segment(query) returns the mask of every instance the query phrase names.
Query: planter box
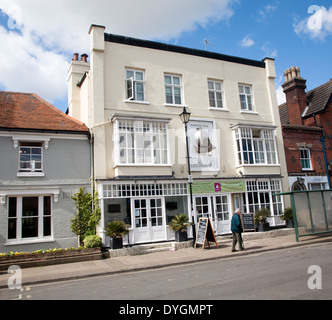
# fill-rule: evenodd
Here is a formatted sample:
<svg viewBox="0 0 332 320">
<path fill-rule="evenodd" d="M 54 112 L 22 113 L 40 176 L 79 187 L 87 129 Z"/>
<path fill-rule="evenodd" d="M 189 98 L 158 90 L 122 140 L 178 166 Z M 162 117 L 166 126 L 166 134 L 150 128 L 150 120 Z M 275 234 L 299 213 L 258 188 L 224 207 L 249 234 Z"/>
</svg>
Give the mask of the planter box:
<svg viewBox="0 0 332 320">
<path fill-rule="evenodd" d="M 17 265 L 23 268 L 51 265 L 84 261 L 94 260 L 98 260 L 102 258 L 101 248 L 88 248 L 86 249 L 79 249 L 55 252 L 35 253 L 30 253 L 14 255 L 0 257 L 0 270 L 7 270 L 9 266 L 13 265 Z"/>
<path fill-rule="evenodd" d="M 261 232 L 270 231 L 270 227 L 268 222 L 264 222 L 266 223 L 259 223 L 258 226 L 258 232 Z"/>
<path fill-rule="evenodd" d="M 123 238 L 110 238 L 110 249 L 114 250 L 118 249 L 122 249 L 123 247 Z"/>
<path fill-rule="evenodd" d="M 286 223 L 287 228 L 294 228 L 294 221 L 292 220 L 287 220 Z"/>
<path fill-rule="evenodd" d="M 183 242 L 188 241 L 187 231 L 182 231 L 184 232 L 175 232 L 175 241 L 178 242 Z"/>
</svg>

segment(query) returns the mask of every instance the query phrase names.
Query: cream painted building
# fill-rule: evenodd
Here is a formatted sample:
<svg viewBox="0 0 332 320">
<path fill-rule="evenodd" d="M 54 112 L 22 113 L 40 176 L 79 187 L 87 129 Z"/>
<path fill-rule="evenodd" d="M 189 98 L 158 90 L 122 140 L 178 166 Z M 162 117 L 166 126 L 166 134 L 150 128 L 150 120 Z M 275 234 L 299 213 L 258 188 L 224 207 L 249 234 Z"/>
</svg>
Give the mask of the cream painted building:
<svg viewBox="0 0 332 320">
<path fill-rule="evenodd" d="M 90 29 L 90 63 L 84 54 L 81 61 L 74 57 L 68 72 L 69 102 L 69 115 L 82 121 L 90 128 L 94 140 L 93 175 L 97 184 L 103 212 L 100 230 L 105 246 L 108 240 L 103 231 L 106 222 L 116 219 L 127 219 L 131 225 L 128 240 L 131 244 L 173 240 L 174 234 L 167 225 L 173 216 L 183 212 L 190 215 L 192 211 L 196 222 L 203 215 L 210 217 L 216 234 L 230 234 L 230 222 L 233 210 L 240 208 L 245 212 L 253 212 L 261 207 L 268 207 L 272 214 L 270 225 L 275 226 L 281 224 L 279 216 L 284 207 L 283 199 L 273 193 L 288 191 L 287 173 L 276 97 L 274 60 L 267 58 L 262 61 L 251 60 L 204 51 L 105 33 L 105 27 L 92 25 Z M 190 157 L 193 180 L 193 212 L 189 196 L 185 130 L 179 116 L 185 106 L 191 115 L 188 131 Z"/>
</svg>

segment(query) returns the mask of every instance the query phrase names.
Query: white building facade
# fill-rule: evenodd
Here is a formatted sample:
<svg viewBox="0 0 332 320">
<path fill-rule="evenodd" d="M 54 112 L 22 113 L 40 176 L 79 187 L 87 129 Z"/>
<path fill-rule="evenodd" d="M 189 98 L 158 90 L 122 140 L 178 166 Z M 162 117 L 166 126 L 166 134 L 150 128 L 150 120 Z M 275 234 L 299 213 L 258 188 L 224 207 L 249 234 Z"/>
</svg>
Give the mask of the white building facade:
<svg viewBox="0 0 332 320">
<path fill-rule="evenodd" d="M 281 197 L 274 194 L 288 189 L 287 175 L 274 80 L 276 76 L 273 59 L 258 61 L 104 33 L 105 27 L 92 25 L 90 29 L 90 62 L 73 59 L 68 74 L 69 100 L 69 115 L 85 123 L 90 129 L 94 139 L 93 176 L 98 187 L 101 206 L 103 212 L 99 230 L 106 246 L 108 240 L 104 232 L 105 223 L 117 219 L 126 220 L 131 226 L 127 241 L 132 244 L 174 240 L 174 234 L 167 225 L 175 214 L 193 212 L 195 222 L 202 216 L 210 216 L 216 234 L 220 235 L 230 233 L 230 220 L 234 210 L 239 207 L 245 212 L 252 212 L 262 207 L 268 207 L 272 214 L 269 225 L 276 226 L 282 223 L 279 217 L 285 205 Z M 185 129 L 179 116 L 185 106 L 191 113 L 188 134 L 190 160 L 193 179 L 193 211 L 189 195 Z"/>
</svg>

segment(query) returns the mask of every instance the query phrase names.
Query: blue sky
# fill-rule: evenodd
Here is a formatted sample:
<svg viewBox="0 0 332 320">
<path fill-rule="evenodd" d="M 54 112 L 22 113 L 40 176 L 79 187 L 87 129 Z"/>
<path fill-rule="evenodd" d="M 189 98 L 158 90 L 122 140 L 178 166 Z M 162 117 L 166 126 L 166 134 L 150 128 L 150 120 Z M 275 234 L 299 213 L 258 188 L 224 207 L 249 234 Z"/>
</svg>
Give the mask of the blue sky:
<svg viewBox="0 0 332 320">
<path fill-rule="evenodd" d="M 74 52 L 84 53 L 89 51 L 88 31 L 91 24 L 98 24 L 106 26 L 106 32 L 159 41 L 199 49 L 205 49 L 204 38 L 211 42 L 207 46 L 207 50 L 230 55 L 259 60 L 268 57 L 274 58 L 277 72 L 276 87 L 280 103 L 284 98 L 280 85 L 284 82 L 283 71 L 292 66 L 300 67 L 302 77 L 307 79 L 308 90 L 327 82 L 332 76 L 332 1 L 283 0 L 259 1 L 241 0 L 170 0 L 166 1 L 148 0 L 125 0 L 120 2 L 116 0 L 97 0 L 93 2 L 85 0 L 59 0 L 55 2 L 48 0 L 0 0 L 0 90 L 30 92 L 36 93 L 63 111 L 67 109 L 67 71 Z"/>
</svg>

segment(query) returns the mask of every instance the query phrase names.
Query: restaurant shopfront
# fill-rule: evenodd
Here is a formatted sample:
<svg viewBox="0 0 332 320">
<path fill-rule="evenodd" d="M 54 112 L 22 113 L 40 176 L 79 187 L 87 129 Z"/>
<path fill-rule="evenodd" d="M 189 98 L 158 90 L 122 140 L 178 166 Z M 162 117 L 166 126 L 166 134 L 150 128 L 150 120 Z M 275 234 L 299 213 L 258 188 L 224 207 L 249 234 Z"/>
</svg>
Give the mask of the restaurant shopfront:
<svg viewBox="0 0 332 320">
<path fill-rule="evenodd" d="M 161 181 L 140 181 L 102 182 L 99 186 L 100 203 L 102 212 L 102 218 L 100 224 L 100 231 L 105 247 L 110 242 L 104 231 L 106 224 L 114 220 L 121 220 L 130 225 L 129 234 L 124 240 L 124 244 L 136 244 L 169 241 L 175 240 L 174 231 L 170 230 L 169 225 L 175 214 L 185 213 L 192 220 L 189 216 L 191 204 L 187 182 L 183 180 Z M 270 226 L 281 224 L 280 218 L 283 208 L 282 197 L 273 195 L 281 191 L 281 180 L 266 179 L 244 180 L 238 180 L 194 180 L 192 187 L 194 220 L 196 225 L 200 217 L 209 217 L 216 235 L 231 234 L 230 223 L 233 212 L 238 208 L 245 213 L 253 212 L 262 207 L 267 207 L 271 210 Z M 189 227 L 188 236 L 192 238 L 192 231 Z"/>
</svg>

